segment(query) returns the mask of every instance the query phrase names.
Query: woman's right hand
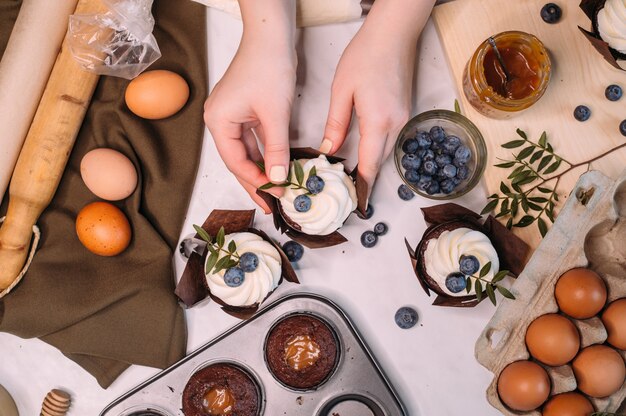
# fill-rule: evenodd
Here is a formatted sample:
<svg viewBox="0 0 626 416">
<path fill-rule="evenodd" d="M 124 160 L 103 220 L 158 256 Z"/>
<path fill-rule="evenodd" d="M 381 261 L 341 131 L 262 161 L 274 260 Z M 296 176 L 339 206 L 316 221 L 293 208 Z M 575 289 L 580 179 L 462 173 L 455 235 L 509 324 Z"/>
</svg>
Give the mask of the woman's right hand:
<svg viewBox="0 0 626 416">
<path fill-rule="evenodd" d="M 219 153 L 227 167 L 259 206 L 269 213 L 268 205 L 256 194 L 257 188 L 268 182 L 280 183 L 286 181 L 289 163 L 289 124 L 295 89 L 297 59 L 295 49 L 295 6 L 293 1 L 275 0 L 260 2 L 256 0 L 240 0 L 244 27 L 243 35 L 237 52 L 225 74 L 215 86 L 204 105 L 204 120 L 212 135 Z M 264 161 L 265 172 L 256 164 Z M 263 145 L 263 154 L 259 148 L 257 137 Z M 280 192 L 280 188 L 274 188 L 271 192 Z"/>
</svg>

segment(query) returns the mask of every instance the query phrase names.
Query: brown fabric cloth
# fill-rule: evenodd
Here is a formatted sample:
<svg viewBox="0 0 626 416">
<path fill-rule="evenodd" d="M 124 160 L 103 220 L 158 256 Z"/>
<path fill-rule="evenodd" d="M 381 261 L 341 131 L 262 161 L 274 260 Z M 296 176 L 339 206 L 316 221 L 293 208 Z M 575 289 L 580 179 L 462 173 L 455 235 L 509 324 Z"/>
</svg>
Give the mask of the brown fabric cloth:
<svg viewBox="0 0 626 416">
<path fill-rule="evenodd" d="M 184 109 L 172 118 L 156 121 L 147 121 L 132 115 L 124 104 L 124 92 L 128 81 L 110 77 L 101 78 L 60 185 L 52 203 L 37 222 L 43 232 L 40 247 L 26 276 L 13 292 L 0 301 L 0 330 L 25 338 L 37 337 L 54 346 L 95 376 L 99 383 L 106 389 L 131 363 L 163 368 L 184 356 L 186 349 L 186 329 L 183 312 L 175 298 L 172 258 L 186 213 L 200 157 L 204 127 L 202 118 L 203 102 L 207 94 L 205 7 L 189 1 L 156 0 L 153 9 L 157 25 L 154 32 L 163 55 L 150 69 L 169 69 L 182 75 L 190 83 L 191 97 Z M 129 248 L 118 257 L 106 258 L 91 254 L 80 243 L 75 232 L 75 220 L 80 208 L 98 199 L 85 186 L 80 177 L 80 161 L 85 153 L 97 147 L 109 147 L 120 151 L 131 159 L 140 174 L 138 188 L 128 199 L 114 203 L 128 215 L 133 231 L 133 239 Z M 15 18 L 16 0 L 0 0 L 0 44 L 5 44 L 10 32 L 9 20 Z"/>
</svg>

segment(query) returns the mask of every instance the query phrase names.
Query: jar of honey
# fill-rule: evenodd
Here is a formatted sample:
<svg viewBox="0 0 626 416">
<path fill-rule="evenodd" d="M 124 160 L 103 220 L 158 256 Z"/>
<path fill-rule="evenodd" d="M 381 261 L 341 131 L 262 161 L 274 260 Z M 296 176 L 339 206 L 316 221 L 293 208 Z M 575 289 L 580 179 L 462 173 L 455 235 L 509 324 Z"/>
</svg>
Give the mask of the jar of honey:
<svg viewBox="0 0 626 416">
<path fill-rule="evenodd" d="M 509 31 L 492 36 L 493 44 L 488 38 L 480 45 L 466 66 L 463 78 L 463 87 L 465 95 L 472 106 L 481 113 L 489 117 L 498 118 L 509 118 L 515 112 L 523 110 L 529 107 L 539 100 L 546 90 L 551 76 L 551 63 L 548 53 L 541 41 L 536 37 L 528 33 L 517 31 Z"/>
</svg>

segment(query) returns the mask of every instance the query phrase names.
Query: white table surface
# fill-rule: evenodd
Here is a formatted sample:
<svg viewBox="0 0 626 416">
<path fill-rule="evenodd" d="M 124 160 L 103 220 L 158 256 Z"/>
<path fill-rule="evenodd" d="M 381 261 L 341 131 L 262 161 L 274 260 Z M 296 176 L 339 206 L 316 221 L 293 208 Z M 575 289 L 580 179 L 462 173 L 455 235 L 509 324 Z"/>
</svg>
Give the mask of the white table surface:
<svg viewBox="0 0 626 416">
<path fill-rule="evenodd" d="M 306 251 L 297 268 L 302 285 L 283 284 L 277 292 L 309 291 L 324 295 L 338 303 L 351 317 L 395 386 L 411 415 L 498 415 L 485 399 L 485 391 L 493 376 L 474 360 L 474 343 L 495 309 L 488 301 L 472 309 L 436 308 L 420 287 L 413 273 L 403 241 L 405 236 L 415 245 L 426 228 L 419 209 L 433 202 L 417 197 L 407 203 L 399 199 L 396 192 L 401 181 L 390 158 L 384 165 L 371 201 L 376 210 L 373 219 L 364 222 L 353 215 L 341 230 L 350 241 L 338 247 Z M 103 390 L 92 377 L 55 349 L 38 340 L 25 340 L 0 332 L 0 382 L 13 395 L 22 416 L 37 415 L 46 392 L 53 388 L 63 388 L 72 393 L 73 401 L 69 416 L 96 416 L 110 402 L 158 371 L 151 368 L 132 366 L 109 389 Z M 292 123 L 292 146 L 318 146 L 323 133 L 333 72 L 341 53 L 361 24 L 356 22 L 305 29 L 300 32 L 300 71 Z M 216 151 L 212 139 L 206 130 L 202 158 L 189 211 L 181 238 L 191 233 L 193 223 L 201 223 L 213 208 L 251 209 L 254 205 L 225 168 Z M 416 79 L 417 93 L 414 102 L 414 114 L 435 108 L 452 108 L 456 94 L 434 26 L 430 21 L 422 37 Z M 211 9 L 207 15 L 209 80 L 211 88 L 223 74 L 236 50 L 241 32 L 241 22 Z M 186 312 L 189 334 L 188 351 L 194 350 L 238 322 L 221 311 L 215 303 L 206 302 Z M 379 221 L 385 221 L 391 229 L 372 250 L 364 248 L 359 244 L 359 235 Z M 394 323 L 394 312 L 403 305 L 415 306 L 420 315 L 420 324 L 409 330 L 401 330 Z M 480 187 L 456 202 L 479 211 L 485 201 L 485 190 Z M 346 147 L 341 154 L 354 164 L 358 130 L 352 129 Z M 285 241 L 274 229 L 270 219 L 258 211 L 256 226 Z M 178 277 L 185 265 L 177 253 L 174 257 Z"/>
</svg>

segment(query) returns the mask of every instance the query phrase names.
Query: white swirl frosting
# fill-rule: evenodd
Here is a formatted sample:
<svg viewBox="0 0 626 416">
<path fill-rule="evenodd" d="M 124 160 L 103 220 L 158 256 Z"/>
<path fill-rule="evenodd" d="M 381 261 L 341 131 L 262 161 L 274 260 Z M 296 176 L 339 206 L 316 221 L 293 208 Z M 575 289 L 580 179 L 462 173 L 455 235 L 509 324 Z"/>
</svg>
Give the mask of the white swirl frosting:
<svg viewBox="0 0 626 416">
<path fill-rule="evenodd" d="M 229 287 L 224 280 L 225 270 L 212 274 L 206 275 L 207 283 L 212 294 L 231 306 L 249 306 L 263 301 L 279 284 L 282 272 L 280 255 L 274 246 L 257 235 L 249 232 L 226 234 L 224 247 L 228 247 L 230 241 L 234 241 L 237 247 L 237 252 L 240 256 L 247 252 L 256 254 L 259 261 L 256 270 L 246 273 L 243 283 L 237 287 Z M 221 252 L 220 258 L 227 254 Z"/>
<path fill-rule="evenodd" d="M 604 7 L 597 13 L 598 30 L 601 37 L 606 42 L 614 49 L 622 53 L 626 53 L 626 0 L 606 0 Z"/>
<path fill-rule="evenodd" d="M 305 212 L 297 212 L 294 206 L 294 201 L 297 196 L 307 193 L 306 189 L 292 189 L 293 187 L 286 188 L 284 194 L 280 199 L 280 203 L 285 214 L 292 220 L 300 226 L 303 233 L 311 235 L 329 235 L 341 227 L 350 214 L 357 206 L 356 188 L 351 178 L 346 174 L 342 163 L 330 163 L 323 154 L 314 159 L 298 160 L 304 171 L 304 186 L 311 170 L 315 165 L 317 175 L 325 181 L 324 189 L 319 194 L 311 195 L 311 209 Z M 296 182 L 292 161 L 289 180 L 294 183 Z"/>
<path fill-rule="evenodd" d="M 459 260 L 462 255 L 472 255 L 477 258 L 481 267 L 490 262 L 492 265 L 490 271 L 483 279 L 490 281 L 499 270 L 499 257 L 489 238 L 484 233 L 466 228 L 462 227 L 449 231 L 445 231 L 441 233 L 439 237 L 428 242 L 428 245 L 424 255 L 424 260 L 427 274 L 434 280 L 444 292 L 452 296 L 467 296 L 466 290 L 459 293 L 453 293 L 446 287 L 445 282 L 448 275 L 455 272 L 459 272 Z"/>
</svg>

